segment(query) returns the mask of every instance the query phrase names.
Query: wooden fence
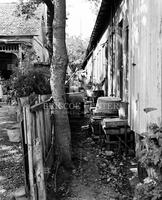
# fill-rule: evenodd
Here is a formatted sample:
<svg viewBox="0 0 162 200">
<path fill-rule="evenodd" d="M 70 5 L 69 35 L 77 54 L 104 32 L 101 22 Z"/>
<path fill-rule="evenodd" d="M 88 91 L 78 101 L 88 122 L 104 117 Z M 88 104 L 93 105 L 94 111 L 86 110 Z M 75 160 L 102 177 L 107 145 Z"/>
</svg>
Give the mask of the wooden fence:
<svg viewBox="0 0 162 200">
<path fill-rule="evenodd" d="M 54 141 L 55 137 L 54 136 L 55 132 L 54 119 L 54 110 L 52 104 L 50 100 L 31 106 L 27 105 L 27 104 L 22 107 L 22 114 L 21 127 L 24 155 L 25 180 L 26 191 L 30 200 L 47 200 L 46 187 L 46 182 L 51 169 L 52 165 L 54 161 Z"/>
</svg>

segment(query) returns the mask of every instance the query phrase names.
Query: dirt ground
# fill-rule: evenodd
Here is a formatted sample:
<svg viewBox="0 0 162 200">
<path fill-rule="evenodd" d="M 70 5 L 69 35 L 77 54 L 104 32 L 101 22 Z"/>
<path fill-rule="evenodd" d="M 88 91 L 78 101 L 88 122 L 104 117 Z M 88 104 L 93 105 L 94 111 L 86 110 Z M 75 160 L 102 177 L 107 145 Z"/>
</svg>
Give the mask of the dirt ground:
<svg viewBox="0 0 162 200">
<path fill-rule="evenodd" d="M 23 163 L 23 159 L 22 152 L 21 143 L 17 142 L 10 142 L 7 133 L 7 129 L 9 129 L 16 125 L 16 112 L 17 108 L 13 106 L 9 106 L 2 104 L 0 104 L 0 199 L 3 200 L 9 200 L 15 190 L 21 186 L 24 185 L 24 180 Z"/>
<path fill-rule="evenodd" d="M 86 129 L 82 130 L 82 126 L 86 127 L 89 123 L 89 118 L 84 117 L 80 118 L 74 118 L 70 119 L 72 134 L 72 155 L 74 166 L 73 172 L 67 172 L 61 167 L 58 172 L 56 182 L 57 190 L 54 192 L 54 180 L 52 174 L 48 183 L 48 199 L 53 200 L 57 199 L 58 200 L 132 200 L 133 198 L 134 186 L 138 183 L 137 172 L 137 167 L 136 162 L 132 156 L 128 156 L 122 155 L 118 152 L 109 152 L 104 145 L 102 146 L 92 139 L 90 130 Z M 18 188 L 24 185 L 23 158 L 21 144 L 19 143 L 14 143 L 10 142 L 7 133 L 7 129 L 13 127 L 16 122 L 16 107 L 3 105 L 0 109 L 0 181 L 0 200 L 8 200 L 14 191 Z"/>
<path fill-rule="evenodd" d="M 137 165 L 134 157 L 130 156 L 120 155 L 119 152 L 114 152 L 111 156 L 109 151 L 107 151 L 106 147 L 101 147 L 101 145 L 94 142 L 89 131 L 87 130 L 82 131 L 81 126 L 89 124 L 89 119 L 87 118 L 77 119 L 71 119 L 72 139 L 72 145 L 73 153 L 72 151 L 73 162 L 75 167 L 73 171 L 72 170 L 72 175 L 61 168 L 60 169 L 57 176 L 57 193 L 49 195 L 49 199 L 66 200 L 132 200 L 133 198 L 134 188 L 138 181 L 137 174 Z M 50 192 L 52 189 L 50 187 Z"/>
</svg>

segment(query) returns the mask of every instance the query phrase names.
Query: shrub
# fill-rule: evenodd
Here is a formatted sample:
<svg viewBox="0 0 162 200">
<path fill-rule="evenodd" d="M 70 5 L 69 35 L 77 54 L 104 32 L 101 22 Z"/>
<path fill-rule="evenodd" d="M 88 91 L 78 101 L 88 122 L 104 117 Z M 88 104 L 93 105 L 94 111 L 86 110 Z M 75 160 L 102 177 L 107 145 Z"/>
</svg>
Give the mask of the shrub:
<svg viewBox="0 0 162 200">
<path fill-rule="evenodd" d="M 12 88 L 15 92 L 17 97 L 21 97 L 28 96 L 33 93 L 38 94 L 50 94 L 51 92 L 50 86 L 50 82 L 49 78 L 48 78 L 40 72 L 35 70 L 31 70 L 25 73 L 24 74 L 20 72 L 13 75 L 13 76 L 11 79 L 11 83 L 13 88 Z"/>
</svg>

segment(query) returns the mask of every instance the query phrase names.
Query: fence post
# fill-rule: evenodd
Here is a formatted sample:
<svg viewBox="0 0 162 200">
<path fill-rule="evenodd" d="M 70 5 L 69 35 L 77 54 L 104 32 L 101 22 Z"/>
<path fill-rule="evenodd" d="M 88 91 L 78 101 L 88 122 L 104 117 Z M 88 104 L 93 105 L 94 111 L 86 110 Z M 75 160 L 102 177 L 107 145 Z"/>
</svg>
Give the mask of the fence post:
<svg viewBox="0 0 162 200">
<path fill-rule="evenodd" d="M 37 157 L 36 168 L 36 178 L 38 190 L 38 199 L 41 200 L 46 200 L 46 191 L 44 175 L 43 157 L 42 140 L 43 139 L 41 135 L 41 130 L 42 132 L 41 128 L 40 111 L 36 112 L 36 127 L 38 135 L 38 139 L 36 143 L 36 147 L 38 152 L 36 156 Z"/>
<path fill-rule="evenodd" d="M 32 138 L 32 118 L 30 110 L 30 106 L 25 106 L 26 119 L 27 135 L 26 133 L 27 138 L 28 150 L 28 155 L 29 169 L 29 173 L 30 189 L 30 196 L 31 200 L 36 200 L 35 196 L 34 183 L 33 168 L 33 153 Z"/>
</svg>

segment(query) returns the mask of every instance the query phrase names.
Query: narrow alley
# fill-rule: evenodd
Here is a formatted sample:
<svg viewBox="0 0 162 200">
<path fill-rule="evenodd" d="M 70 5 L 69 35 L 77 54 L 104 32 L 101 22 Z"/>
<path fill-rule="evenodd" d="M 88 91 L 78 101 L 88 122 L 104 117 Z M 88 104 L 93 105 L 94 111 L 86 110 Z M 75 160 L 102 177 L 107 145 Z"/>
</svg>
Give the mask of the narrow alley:
<svg viewBox="0 0 162 200">
<path fill-rule="evenodd" d="M 109 151 L 104 147 L 96 141 L 92 140 L 91 130 L 88 129 L 84 130 L 84 129 L 89 123 L 89 118 L 83 118 L 71 119 L 70 121 L 72 133 L 72 156 L 74 165 L 74 169 L 71 175 L 68 175 L 67 172 L 62 169 L 59 170 L 57 177 L 57 190 L 56 194 L 52 193 L 50 199 L 55 196 L 56 200 L 100 200 L 132 200 L 133 198 L 135 185 L 138 183 L 137 166 L 136 159 L 135 161 L 134 156 L 130 156 L 120 155 L 119 152 L 114 153 Z M 52 183 L 50 188 L 49 186 L 49 191 L 52 191 L 53 187 Z M 49 182 L 53 183 L 54 179 Z"/>
<path fill-rule="evenodd" d="M 0 200 L 162 200 L 162 0 L 44 0 L 0 0 Z"/>
</svg>

